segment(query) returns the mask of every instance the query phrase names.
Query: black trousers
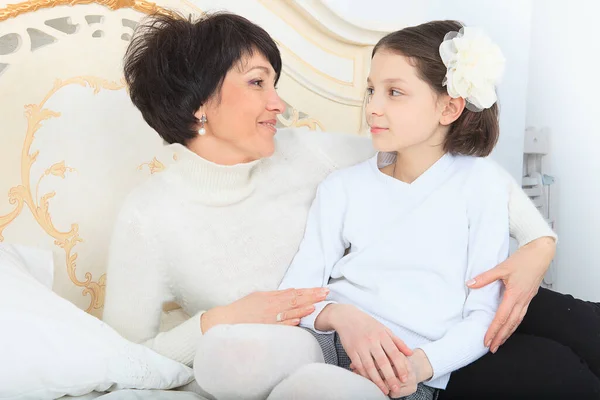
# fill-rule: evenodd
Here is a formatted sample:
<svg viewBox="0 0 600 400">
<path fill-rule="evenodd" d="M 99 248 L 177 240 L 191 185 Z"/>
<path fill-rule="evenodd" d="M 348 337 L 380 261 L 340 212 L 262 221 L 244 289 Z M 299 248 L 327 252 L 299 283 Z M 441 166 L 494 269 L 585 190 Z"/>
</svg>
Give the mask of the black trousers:
<svg viewBox="0 0 600 400">
<path fill-rule="evenodd" d="M 600 399 L 600 304 L 582 301 L 572 297 L 541 288 L 530 304 L 527 314 L 522 323 L 515 333 L 495 354 L 489 353 L 473 363 L 457 371 L 453 372 L 446 390 L 440 393 L 439 400 L 461 399 Z"/>
</svg>

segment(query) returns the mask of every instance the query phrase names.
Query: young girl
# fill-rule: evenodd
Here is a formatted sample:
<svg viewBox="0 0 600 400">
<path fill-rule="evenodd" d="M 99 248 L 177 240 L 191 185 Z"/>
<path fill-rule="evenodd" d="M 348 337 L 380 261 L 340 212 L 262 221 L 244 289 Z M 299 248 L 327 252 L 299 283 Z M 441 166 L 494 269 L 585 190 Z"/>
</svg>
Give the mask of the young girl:
<svg viewBox="0 0 600 400">
<path fill-rule="evenodd" d="M 326 286 L 330 291 L 327 301 L 317 304 L 316 311 L 301 320 L 301 325 L 312 330 L 321 346 L 326 362 L 353 369 L 375 383 L 390 397 L 434 398 L 438 389 L 444 389 L 452 372 L 478 359 L 488 351 L 484 337 L 500 302 L 502 284 L 498 282 L 477 290 L 469 290 L 465 282 L 504 261 L 508 254 L 509 237 L 508 214 L 508 181 L 505 174 L 487 158 L 497 142 L 499 131 L 495 86 L 502 72 L 504 60 L 498 47 L 479 31 L 454 21 L 436 21 L 401 30 L 384 37 L 374 48 L 368 84 L 366 114 L 377 156 L 363 163 L 334 172 L 320 185 L 309 215 L 304 239 L 279 288 Z"/>
</svg>

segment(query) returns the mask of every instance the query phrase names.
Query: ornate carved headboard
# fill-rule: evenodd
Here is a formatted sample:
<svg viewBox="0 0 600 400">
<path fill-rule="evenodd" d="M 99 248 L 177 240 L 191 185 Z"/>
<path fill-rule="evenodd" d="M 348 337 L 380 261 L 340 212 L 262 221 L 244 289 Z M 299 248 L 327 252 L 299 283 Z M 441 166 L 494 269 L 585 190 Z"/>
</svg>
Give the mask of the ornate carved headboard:
<svg viewBox="0 0 600 400">
<path fill-rule="evenodd" d="M 364 30 L 344 22 L 319 2 L 269 1 L 162 1 L 157 4 L 141 0 L 33 0 L 0 9 L 0 240 L 51 249 L 55 257 L 55 291 L 88 312 L 100 316 L 104 301 L 105 263 L 113 223 L 122 201 L 131 188 L 151 174 L 161 172 L 173 159 L 156 133 L 148 127 L 129 100 L 122 79 L 122 57 L 137 23 L 148 13 L 175 10 L 188 15 L 223 6 L 260 24 L 271 33 L 280 46 L 285 65 L 278 90 L 289 107 L 278 123 L 283 126 L 308 126 L 313 129 L 358 133 L 361 127 L 364 86 L 371 47 L 382 33 Z"/>
</svg>

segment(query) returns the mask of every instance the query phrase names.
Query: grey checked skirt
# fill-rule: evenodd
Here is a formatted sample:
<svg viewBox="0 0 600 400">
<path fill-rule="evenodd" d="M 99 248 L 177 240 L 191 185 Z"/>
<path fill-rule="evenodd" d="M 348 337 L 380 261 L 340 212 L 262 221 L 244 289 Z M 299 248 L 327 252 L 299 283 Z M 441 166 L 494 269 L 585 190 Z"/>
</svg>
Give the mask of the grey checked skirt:
<svg viewBox="0 0 600 400">
<path fill-rule="evenodd" d="M 311 330 L 304 328 L 308 331 L 316 338 L 322 350 L 325 362 L 334 365 L 350 370 L 351 361 L 343 347 L 340 339 L 338 333 L 324 334 L 319 334 Z M 416 392 L 408 396 L 399 398 L 403 400 L 436 400 L 439 394 L 439 390 L 422 384 L 418 385 Z"/>
</svg>

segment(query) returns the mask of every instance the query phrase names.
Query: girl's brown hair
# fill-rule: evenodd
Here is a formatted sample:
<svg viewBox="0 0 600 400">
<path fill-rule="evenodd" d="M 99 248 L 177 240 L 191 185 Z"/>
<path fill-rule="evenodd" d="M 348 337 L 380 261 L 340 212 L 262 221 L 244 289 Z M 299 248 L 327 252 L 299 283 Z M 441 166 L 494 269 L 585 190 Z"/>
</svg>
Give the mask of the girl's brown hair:
<svg viewBox="0 0 600 400">
<path fill-rule="evenodd" d="M 460 22 L 449 20 L 443 21 L 434 21 L 396 31 L 382 38 L 373 49 L 372 56 L 378 51 L 386 50 L 406 56 L 418 71 L 421 79 L 428 83 L 437 94 L 447 94 L 447 88 L 441 85 L 448 71 L 439 54 L 439 47 L 447 33 L 453 31 L 459 31 L 463 26 Z M 499 135 L 498 109 L 497 102 L 489 108 L 479 112 L 474 112 L 465 108 L 461 115 L 450 127 L 444 143 L 444 150 L 452 154 L 457 154 L 482 157 L 488 156 L 496 145 Z"/>
</svg>

